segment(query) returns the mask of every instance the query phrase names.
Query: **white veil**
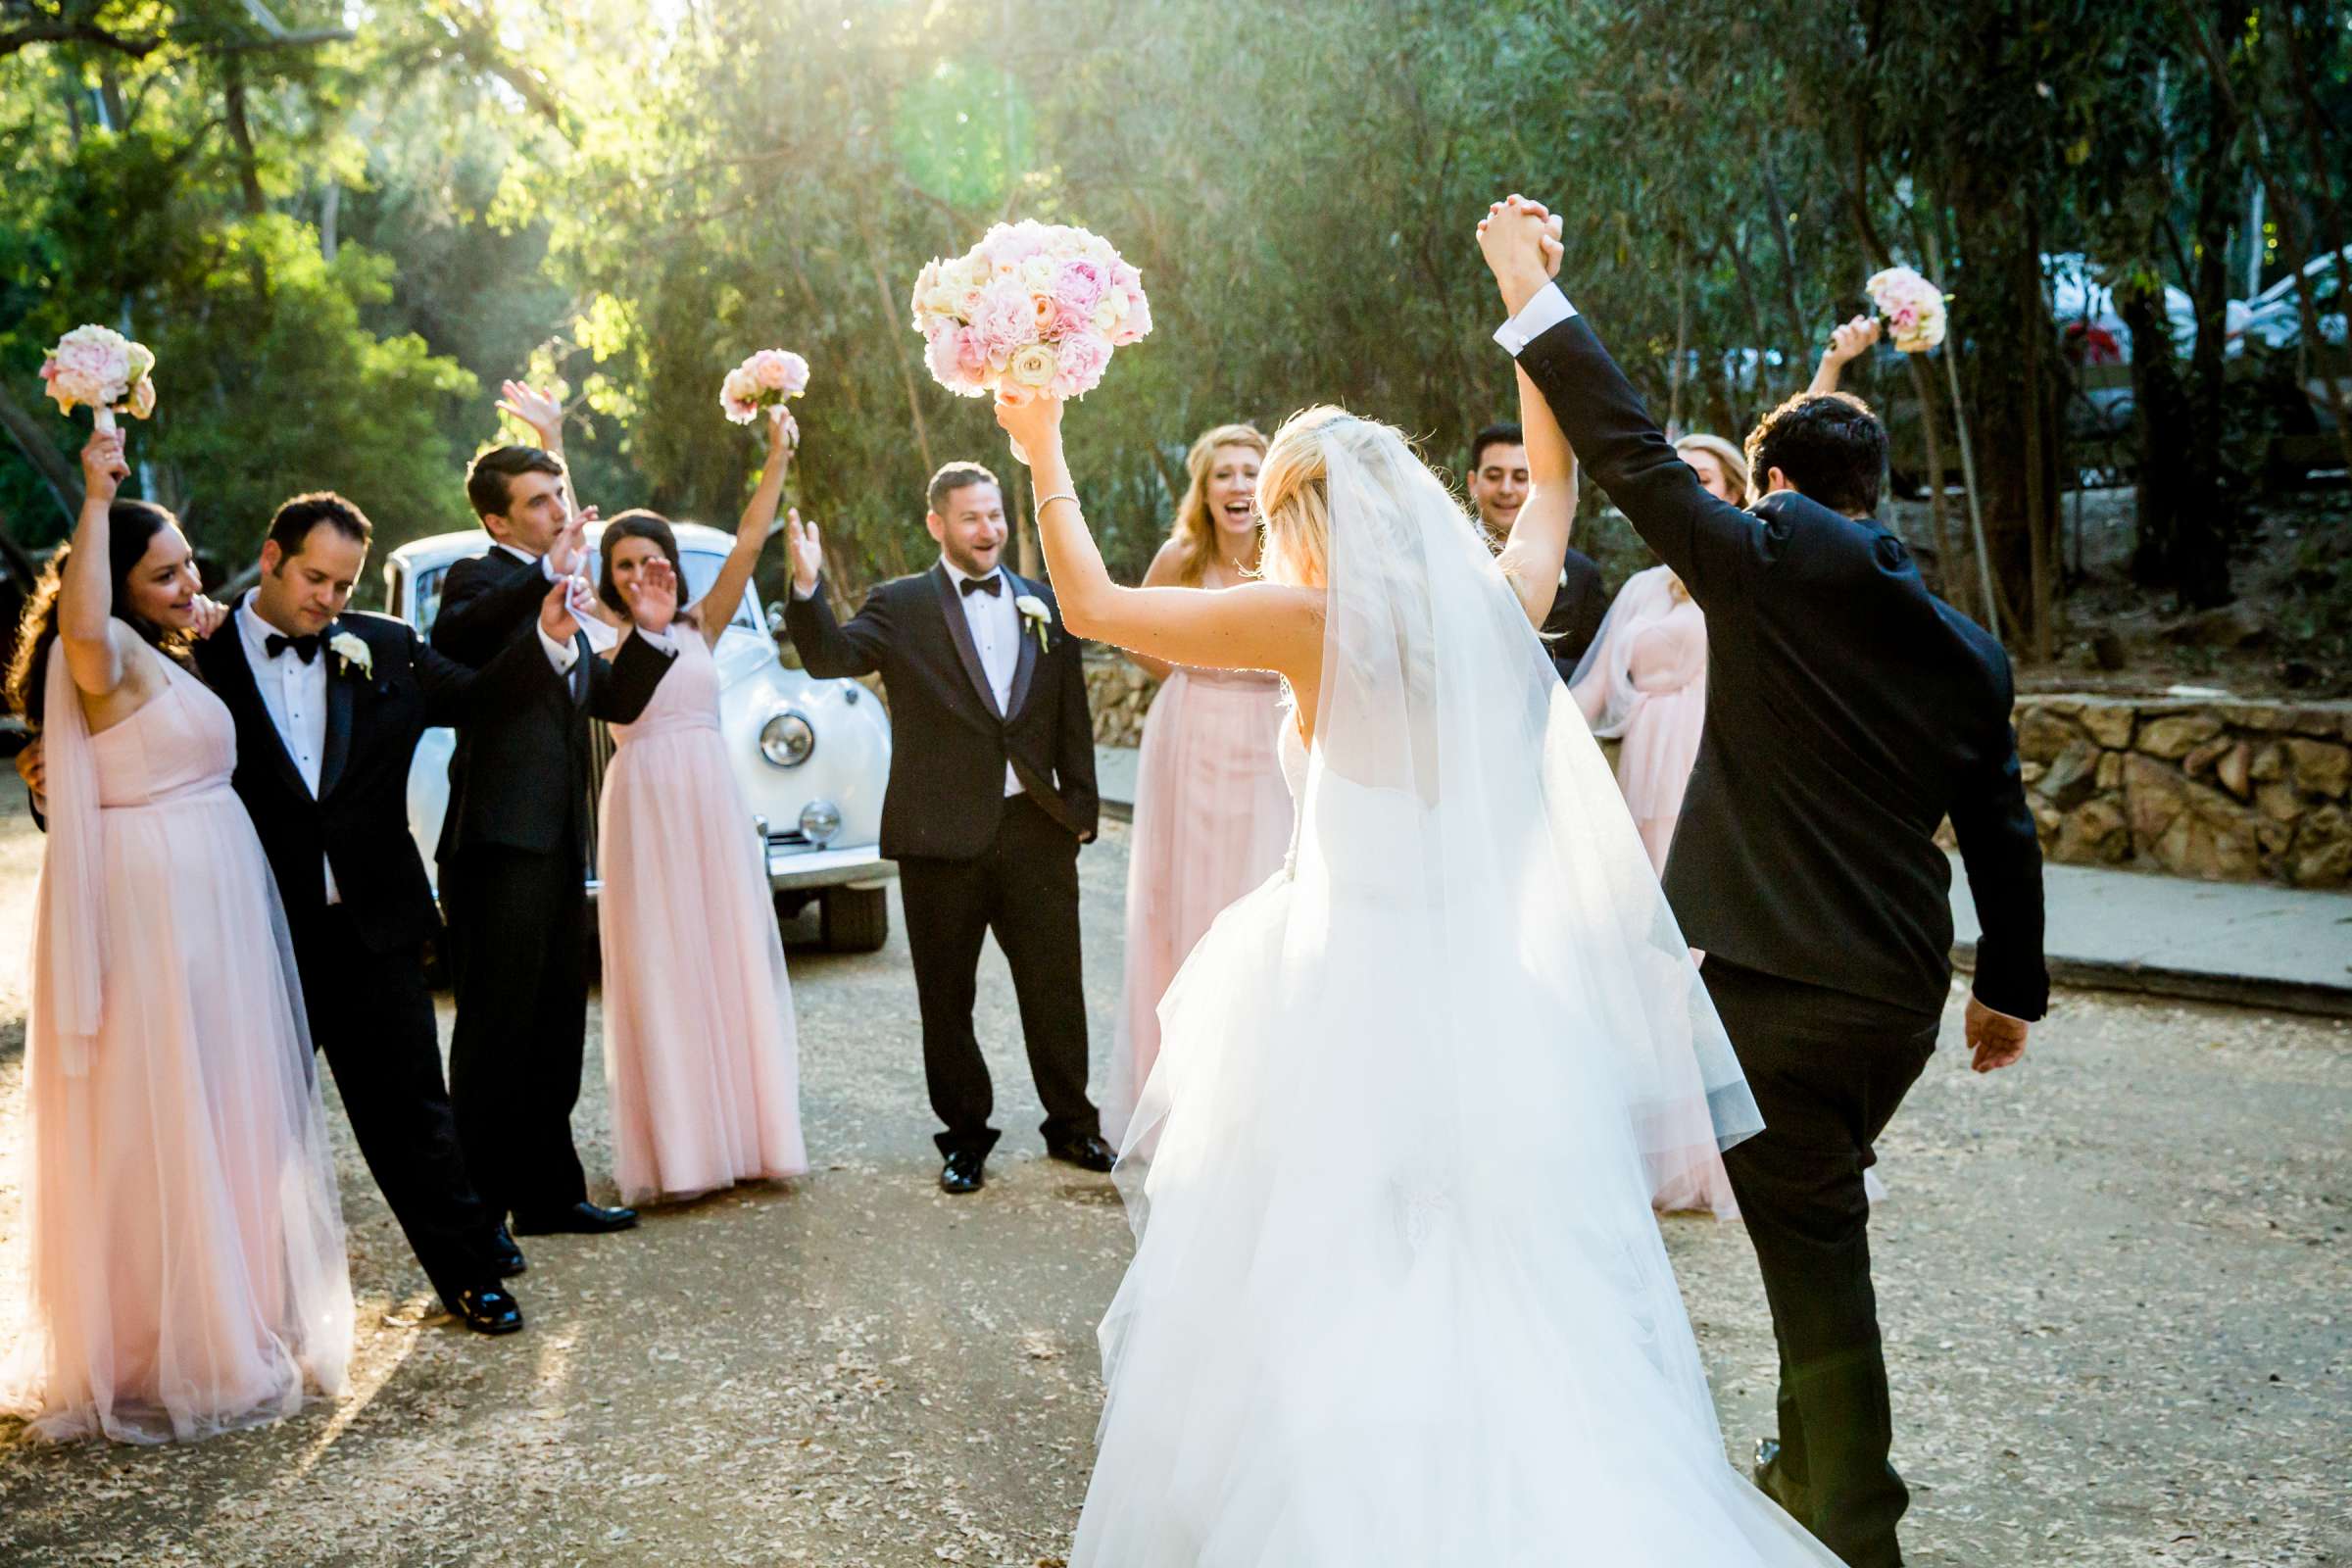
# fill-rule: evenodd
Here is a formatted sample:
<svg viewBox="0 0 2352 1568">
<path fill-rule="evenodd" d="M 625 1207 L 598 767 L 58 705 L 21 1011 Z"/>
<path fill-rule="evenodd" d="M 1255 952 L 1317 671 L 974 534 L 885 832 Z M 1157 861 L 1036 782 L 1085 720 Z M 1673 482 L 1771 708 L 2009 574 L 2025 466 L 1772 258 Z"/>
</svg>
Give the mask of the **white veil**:
<svg viewBox="0 0 2352 1568">
<path fill-rule="evenodd" d="M 1657 565 L 1632 575 L 1615 598 L 1599 629 L 1570 680 L 1570 690 L 1597 737 L 1620 737 L 1644 695 L 1636 685 L 1632 669 L 1635 641 L 1641 632 L 1676 610 L 1675 576 L 1670 566 Z"/>
<path fill-rule="evenodd" d="M 1300 883 L 1342 898 L 1376 862 L 1385 915 L 1402 942 L 1396 958 L 1424 972 L 1422 1027 L 1468 1050 L 1537 1015 L 1558 1020 L 1551 1050 L 1592 1054 L 1617 1084 L 1653 1187 L 1760 1129 L 1763 1123 L 1604 760 L 1518 603 L 1460 505 L 1389 426 L 1348 417 L 1328 427 L 1329 612 L 1314 754 L 1301 809 Z"/>
<path fill-rule="evenodd" d="M 1468 515 L 1392 428 L 1316 415 L 1328 493 L 1327 614 L 1321 678 L 1292 866 L 1222 912 L 1161 1001 L 1162 1044 L 1117 1168 L 1139 1249 L 1101 1328 L 1107 1399 L 1071 1568 L 1199 1568 L 1199 1564 L 1735 1563 L 1834 1567 L 1833 1559 L 1727 1466 L 1707 1384 L 1649 1200 L 1762 1122 L 1599 751 Z"/>
</svg>

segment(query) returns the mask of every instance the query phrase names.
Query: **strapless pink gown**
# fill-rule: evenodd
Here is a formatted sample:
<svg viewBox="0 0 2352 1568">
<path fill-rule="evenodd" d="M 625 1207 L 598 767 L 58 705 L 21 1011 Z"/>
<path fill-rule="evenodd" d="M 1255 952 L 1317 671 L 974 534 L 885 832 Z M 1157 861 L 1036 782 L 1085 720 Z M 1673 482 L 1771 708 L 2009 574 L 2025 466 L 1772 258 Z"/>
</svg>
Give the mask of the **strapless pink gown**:
<svg viewBox="0 0 2352 1568">
<path fill-rule="evenodd" d="M 741 796 L 721 733 L 717 663 L 698 631 L 681 626 L 676 662 L 636 723 L 612 726 L 617 750 L 606 775 L 600 817 L 602 1004 L 618 1185 L 625 1201 L 690 1197 L 751 1179 L 781 1179 L 808 1171 L 798 1101 L 797 1029 L 786 966 L 752 813 Z"/>
<path fill-rule="evenodd" d="M 61 889 L 69 909 L 96 910 L 99 1020 L 83 1049 L 62 1038 L 46 894 L 35 943 L 26 1068 L 28 1300 L 0 1401 L 48 1439 L 101 1434 L 121 1442 L 183 1441 L 280 1418 L 299 1408 L 307 1387 L 331 1394 L 344 1386 L 354 1312 L 319 1090 L 280 899 L 248 814 L 230 786 L 236 744 L 229 712 L 198 680 L 173 664 L 167 689 L 122 723 L 78 741 L 95 765 L 91 888 Z M 51 687 L 50 752 L 68 744 L 54 710 L 73 694 Z M 45 881 L 71 848 L 53 837 L 45 849 Z"/>
<path fill-rule="evenodd" d="M 1275 741 L 1285 724 L 1279 678 L 1265 673 L 1179 668 L 1163 684 L 1147 714 L 1142 741 L 1131 842 L 1123 987 L 1106 1082 L 1099 1098 L 1105 1138 L 1117 1146 L 1159 1051 L 1159 1002 L 1180 966 L 1219 912 L 1280 868 L 1291 837 L 1294 813 Z"/>
</svg>

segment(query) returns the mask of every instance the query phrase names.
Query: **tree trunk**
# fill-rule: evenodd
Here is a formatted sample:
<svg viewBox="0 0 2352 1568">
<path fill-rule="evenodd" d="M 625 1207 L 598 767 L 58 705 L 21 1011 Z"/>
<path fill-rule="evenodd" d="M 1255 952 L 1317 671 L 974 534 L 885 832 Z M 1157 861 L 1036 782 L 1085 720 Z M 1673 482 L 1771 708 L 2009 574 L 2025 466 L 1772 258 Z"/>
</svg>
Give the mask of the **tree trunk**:
<svg viewBox="0 0 2352 1568">
<path fill-rule="evenodd" d="M 15 400 L 5 384 L 0 384 L 0 427 L 5 427 L 12 440 L 45 483 L 56 502 L 68 531 L 76 520 L 83 492 L 77 468 L 56 445 L 41 421 Z"/>
</svg>

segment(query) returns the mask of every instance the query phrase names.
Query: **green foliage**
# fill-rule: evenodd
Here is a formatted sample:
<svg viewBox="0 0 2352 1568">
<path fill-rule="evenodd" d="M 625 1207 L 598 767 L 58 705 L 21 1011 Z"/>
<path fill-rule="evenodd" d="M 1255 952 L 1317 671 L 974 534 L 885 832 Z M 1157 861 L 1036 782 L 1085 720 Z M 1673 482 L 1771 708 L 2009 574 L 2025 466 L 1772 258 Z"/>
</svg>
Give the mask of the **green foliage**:
<svg viewBox="0 0 2352 1568">
<path fill-rule="evenodd" d="M 1553 202 L 1566 218 L 1565 281 L 1664 417 L 1732 436 L 1804 381 L 1833 323 L 1864 308 L 1862 280 L 1890 260 L 1918 265 L 1946 285 L 1995 560 L 2031 622 L 2032 562 L 2048 557 L 2059 456 L 2043 442 L 2063 380 L 2035 256 L 2081 249 L 2131 274 L 2194 288 L 2215 245 L 2278 267 L 2341 222 L 2347 177 L 2304 151 L 2352 113 L 2352 35 L 2327 0 L 2265 8 L 2158 0 L 2001 0 L 1931 11 L 1839 0 L 1263 0 L 1246 13 L 1195 0 L 400 0 L 359 13 L 357 37 L 266 47 L 242 0 L 147 0 L 91 14 L 149 53 L 75 41 L 0 55 L 0 387 L 25 402 L 40 347 L 77 319 L 128 320 L 164 354 L 164 412 L 138 439 L 209 546 L 239 554 L 277 493 L 318 483 L 349 487 L 393 538 L 463 522 L 458 466 L 502 430 L 490 390 L 511 374 L 564 387 L 568 450 L 584 499 L 727 525 L 749 489 L 760 438 L 719 417 L 719 377 L 757 347 L 795 348 L 814 366 L 792 499 L 823 522 L 837 576 L 853 584 L 923 563 L 922 481 L 952 458 L 1009 466 L 986 405 L 947 396 L 922 369 L 906 295 L 917 269 L 1010 216 L 1075 221 L 1104 233 L 1146 272 L 1157 327 L 1068 418 L 1074 462 L 1113 568 L 1139 575 L 1173 514 L 1185 447 L 1200 427 L 1338 399 L 1415 433 L 1440 466 L 1458 467 L 1473 429 L 1515 409 L 1509 366 L 1487 340 L 1497 312 L 1470 234 L 1487 202 L 1515 188 Z M 1896 425 L 1899 466 L 1916 472 L 1929 417 L 1956 468 L 1950 399 L 1885 353 L 1847 375 Z M 0 510 L 36 536 L 61 520 L 36 469 L 0 446 Z M 347 14 L 326 0 L 270 0 L 286 29 L 333 30 Z M 1597 516 L 1586 530 L 1616 575 L 1645 563 Z M 2243 231 L 2249 171 L 2277 188 L 2267 229 Z"/>
</svg>

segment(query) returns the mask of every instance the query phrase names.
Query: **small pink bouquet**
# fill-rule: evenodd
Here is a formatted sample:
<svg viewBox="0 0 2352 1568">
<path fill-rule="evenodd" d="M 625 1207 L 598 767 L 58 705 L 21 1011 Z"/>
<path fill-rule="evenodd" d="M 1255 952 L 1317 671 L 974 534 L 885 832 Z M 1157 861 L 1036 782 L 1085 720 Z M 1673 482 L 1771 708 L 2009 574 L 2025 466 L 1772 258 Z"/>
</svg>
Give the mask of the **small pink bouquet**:
<svg viewBox="0 0 2352 1568">
<path fill-rule="evenodd" d="M 141 419 L 151 416 L 157 401 L 152 372 L 157 357 L 147 348 L 103 325 L 85 324 L 66 333 L 52 349 L 39 371 L 47 393 L 67 415 L 79 405 L 92 408 L 96 429 L 113 431 L 117 412 Z"/>
<path fill-rule="evenodd" d="M 960 396 L 986 397 L 1004 388 L 1069 398 L 1082 396 L 1100 383 L 1114 349 L 1137 342 L 1152 330 L 1152 319 L 1140 273 L 1103 239 L 1082 228 L 1025 220 L 992 227 L 976 246 L 959 258 L 931 260 L 918 274 L 911 295 L 912 326 L 926 338 L 926 364 L 939 383 Z"/>
<path fill-rule="evenodd" d="M 810 374 L 808 362 L 800 354 L 769 348 L 753 354 L 727 374 L 722 384 L 720 401 L 727 419 L 738 424 L 750 424 L 762 410 L 772 411 L 772 417 L 780 421 L 790 418 L 785 403 L 805 393 Z"/>
<path fill-rule="evenodd" d="M 1935 349 L 1944 341 L 1946 323 L 1943 292 L 1913 269 L 1897 267 L 1875 273 L 1866 284 L 1866 291 L 1886 322 L 1895 349 L 1913 355 Z"/>
</svg>

